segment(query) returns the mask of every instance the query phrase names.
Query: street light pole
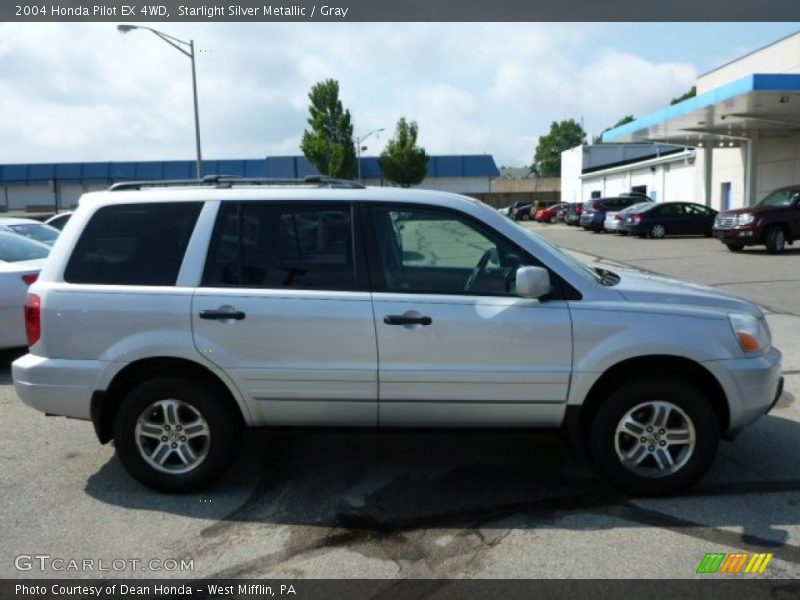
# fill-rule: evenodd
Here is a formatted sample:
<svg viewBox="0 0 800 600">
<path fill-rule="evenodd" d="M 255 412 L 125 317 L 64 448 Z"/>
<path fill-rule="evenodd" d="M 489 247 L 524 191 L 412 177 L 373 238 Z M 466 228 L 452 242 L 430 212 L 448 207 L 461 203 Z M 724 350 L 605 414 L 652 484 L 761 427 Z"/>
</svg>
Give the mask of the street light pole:
<svg viewBox="0 0 800 600">
<path fill-rule="evenodd" d="M 117 26 L 118 31 L 123 34 L 136 29 L 148 30 L 189 58 L 191 62 L 194 115 L 196 151 L 196 171 L 198 179 L 202 179 L 203 174 L 199 119 L 199 110 L 196 77 L 194 42 L 193 40 L 187 42 L 146 26 L 139 26 L 126 24 L 122 24 Z M 188 47 L 187 51 L 184 47 Z"/>
<path fill-rule="evenodd" d="M 380 132 L 385 130 L 382 128 L 378 128 L 367 133 L 359 137 L 354 138 L 356 143 L 357 155 L 357 164 L 358 178 L 359 182 L 363 183 L 361 169 L 361 153 L 362 149 L 366 151 L 366 146 L 362 147 L 362 143 L 368 138 L 372 135 Z"/>
</svg>

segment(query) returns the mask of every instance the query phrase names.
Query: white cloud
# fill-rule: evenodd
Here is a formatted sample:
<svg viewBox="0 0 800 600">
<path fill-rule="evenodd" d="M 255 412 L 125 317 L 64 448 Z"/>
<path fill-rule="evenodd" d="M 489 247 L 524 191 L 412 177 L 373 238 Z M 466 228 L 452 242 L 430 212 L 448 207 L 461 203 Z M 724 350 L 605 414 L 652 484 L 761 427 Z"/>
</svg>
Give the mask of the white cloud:
<svg viewBox="0 0 800 600">
<path fill-rule="evenodd" d="M 430 153 L 492 153 L 499 164 L 522 164 L 530 160 L 538 136 L 546 132 L 551 121 L 583 116 L 590 131 L 598 131 L 626 114 L 640 115 L 660 108 L 694 83 L 694 65 L 653 61 L 636 53 L 616 49 L 608 24 L 461 23 L 268 24 L 174 23 L 153 25 L 179 38 L 198 40 L 198 81 L 204 157 L 234 158 L 297 153 L 306 120 L 309 87 L 327 76 L 339 80 L 343 102 L 352 112 L 356 135 L 381 127 L 387 131 L 369 141 L 367 154 L 378 154 L 402 115 L 420 124 L 420 140 Z M 0 163 L 97 160 L 193 159 L 194 145 L 189 61 L 144 30 L 120 35 L 112 24 L 17 24 L 0 26 Z"/>
</svg>

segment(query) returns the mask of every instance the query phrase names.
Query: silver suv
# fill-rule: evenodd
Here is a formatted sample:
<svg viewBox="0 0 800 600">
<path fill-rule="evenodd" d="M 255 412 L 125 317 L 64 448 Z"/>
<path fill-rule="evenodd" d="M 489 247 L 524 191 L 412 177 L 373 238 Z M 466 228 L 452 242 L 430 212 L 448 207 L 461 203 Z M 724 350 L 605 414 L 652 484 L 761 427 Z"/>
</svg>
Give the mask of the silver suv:
<svg viewBox="0 0 800 600">
<path fill-rule="evenodd" d="M 634 272 L 590 268 L 475 199 L 434 191 L 373 188 L 328 179 L 277 182 L 214 178 L 192 182 L 124 184 L 84 196 L 27 297 L 25 314 L 30 352 L 12 364 L 15 389 L 24 402 L 43 412 L 92 421 L 101 444 L 113 439 L 120 460 L 134 478 L 158 490 L 181 492 L 205 487 L 222 473 L 234 457 L 242 426 L 562 428 L 610 482 L 631 495 L 669 494 L 697 482 L 712 464 L 720 436 L 729 438 L 770 410 L 781 393 L 780 352 L 773 348 L 764 314 L 751 302 L 701 286 Z"/>
</svg>

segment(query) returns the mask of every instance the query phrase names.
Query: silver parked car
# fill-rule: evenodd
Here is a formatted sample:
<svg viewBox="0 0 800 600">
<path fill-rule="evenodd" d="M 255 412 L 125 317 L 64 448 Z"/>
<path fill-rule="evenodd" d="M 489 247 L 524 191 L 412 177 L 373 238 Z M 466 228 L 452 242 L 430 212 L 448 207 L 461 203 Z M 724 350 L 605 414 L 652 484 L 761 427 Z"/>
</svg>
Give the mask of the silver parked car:
<svg viewBox="0 0 800 600">
<path fill-rule="evenodd" d="M 50 250 L 49 246 L 10 232 L 0 231 L 0 349 L 5 349 L 25 346 L 27 342 L 24 315 L 24 308 L 28 287 L 36 278 Z"/>
<path fill-rule="evenodd" d="M 242 426 L 564 428 L 610 482 L 630 494 L 671 494 L 697 482 L 713 463 L 720 435 L 728 439 L 769 411 L 782 392 L 781 353 L 773 347 L 764 314 L 753 303 L 706 287 L 629 271 L 590 268 L 475 199 L 436 191 L 378 188 L 319 178 L 293 183 L 209 178 L 180 185 L 128 184 L 85 195 L 28 296 L 25 310 L 31 352 L 13 363 L 13 382 L 22 401 L 43 412 L 92 421 L 101 443 L 113 440 L 121 462 L 136 479 L 160 491 L 190 491 L 207 485 L 224 471 L 234 456 Z"/>
<path fill-rule="evenodd" d="M 47 245 L 52 246 L 59 235 L 60 231 L 54 227 L 33 219 L 20 218 L 14 217 L 0 217 L 0 231 L 6 231 L 20 235 Z"/>
</svg>

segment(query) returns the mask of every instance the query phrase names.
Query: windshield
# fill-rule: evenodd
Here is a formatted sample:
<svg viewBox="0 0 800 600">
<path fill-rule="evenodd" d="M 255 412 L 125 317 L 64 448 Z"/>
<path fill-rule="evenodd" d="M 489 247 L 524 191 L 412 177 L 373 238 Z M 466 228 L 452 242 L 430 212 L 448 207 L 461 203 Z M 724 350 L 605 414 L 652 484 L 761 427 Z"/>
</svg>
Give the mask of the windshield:
<svg viewBox="0 0 800 600">
<path fill-rule="evenodd" d="M 50 245 L 54 243 L 60 232 L 56 229 L 50 226 L 44 224 L 24 223 L 19 224 L 10 224 L 6 226 L 15 233 Z"/>
<path fill-rule="evenodd" d="M 0 231 L 0 261 L 7 262 L 15 262 L 34 259 L 45 258 L 49 252 L 49 247 L 40 243 L 21 236 L 14 233 Z"/>
<path fill-rule="evenodd" d="M 797 198 L 800 191 L 793 189 L 779 189 L 781 190 L 776 190 L 767 195 L 759 204 L 761 206 L 775 206 L 773 207 L 789 206 Z"/>
<path fill-rule="evenodd" d="M 531 230 L 516 223 L 512 223 L 529 237 L 538 243 L 543 244 L 547 246 L 565 260 L 574 265 L 597 282 L 602 282 L 603 278 L 602 274 L 566 253 L 560 248 L 547 239 Z"/>
</svg>

